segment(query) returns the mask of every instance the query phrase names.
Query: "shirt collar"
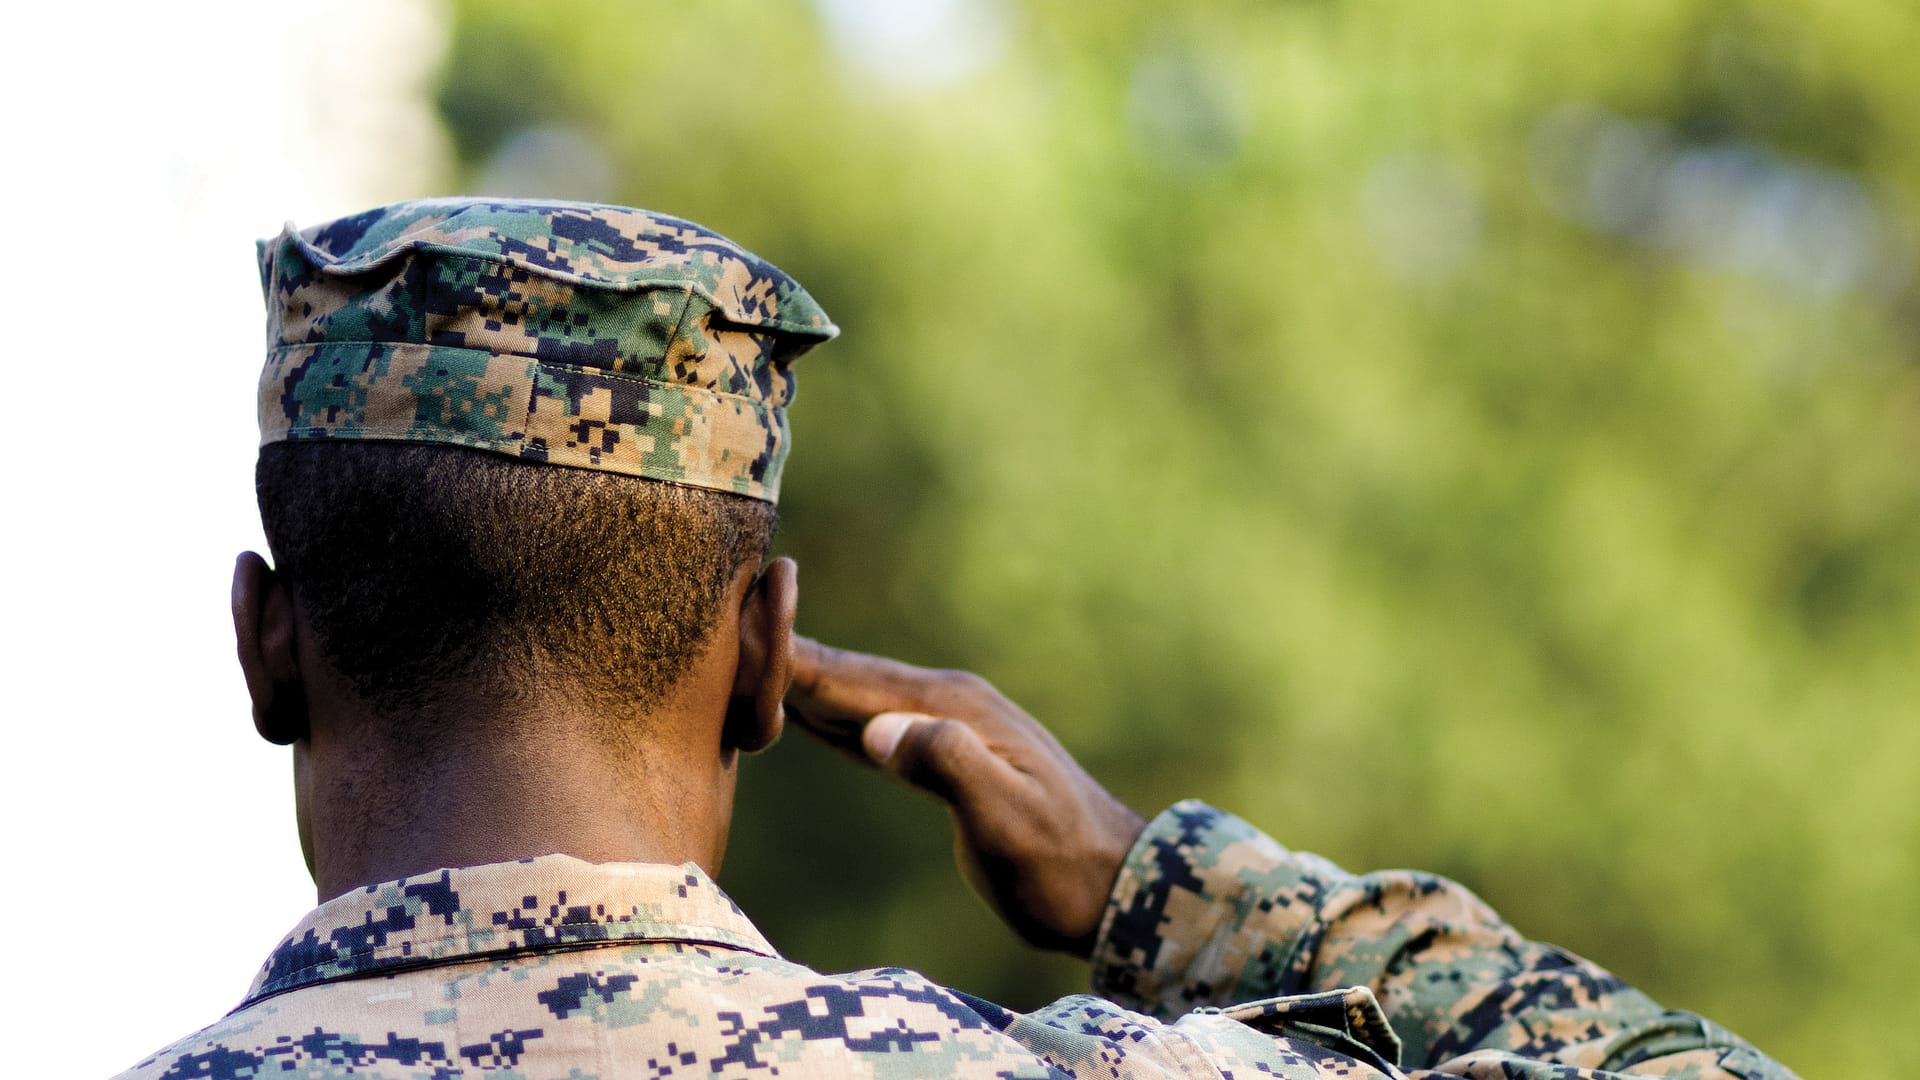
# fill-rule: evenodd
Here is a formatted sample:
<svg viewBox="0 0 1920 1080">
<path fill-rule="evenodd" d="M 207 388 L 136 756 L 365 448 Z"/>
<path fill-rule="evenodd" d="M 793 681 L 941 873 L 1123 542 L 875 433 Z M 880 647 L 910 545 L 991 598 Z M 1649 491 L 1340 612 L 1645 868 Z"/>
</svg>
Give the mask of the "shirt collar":
<svg viewBox="0 0 1920 1080">
<path fill-rule="evenodd" d="M 507 863 L 441 870 L 353 890 L 314 909 L 270 954 L 240 1007 L 306 985 L 403 968 L 498 957 L 534 950 L 571 949 L 625 941 L 683 941 L 776 956 L 776 951 L 731 900 L 694 864 L 589 863 L 567 855 L 556 854 Z"/>
</svg>

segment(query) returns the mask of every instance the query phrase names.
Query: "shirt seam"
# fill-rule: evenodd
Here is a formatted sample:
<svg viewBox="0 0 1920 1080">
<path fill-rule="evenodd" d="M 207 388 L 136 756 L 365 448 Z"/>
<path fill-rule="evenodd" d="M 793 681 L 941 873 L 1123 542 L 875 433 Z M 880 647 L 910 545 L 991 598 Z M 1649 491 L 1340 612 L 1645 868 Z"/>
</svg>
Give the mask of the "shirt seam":
<svg viewBox="0 0 1920 1080">
<path fill-rule="evenodd" d="M 345 959 L 324 961 L 305 966 L 275 980 L 276 986 L 251 995 L 232 1011 L 237 1012 L 279 995 L 313 986 L 377 975 L 388 975 L 438 966 L 448 966 L 472 962 L 488 962 L 504 957 L 519 957 L 534 953 L 572 952 L 600 948 L 669 943 L 709 946 L 774 959 L 773 955 L 753 946 L 733 941 L 675 935 L 644 935 L 631 937 L 568 941 L 504 947 L 436 956 L 410 956 L 387 946 L 373 954 L 356 953 Z M 337 974 L 312 978 L 303 977 L 330 964 L 349 964 L 350 969 Z M 384 954 L 405 957 L 397 962 L 368 967 L 359 966 L 366 961 L 379 959 Z M 725 933 L 718 928 L 706 928 Z"/>
<path fill-rule="evenodd" d="M 466 955 L 482 956 L 507 951 L 517 952 L 577 944 L 585 945 L 634 941 L 671 941 L 680 940 L 711 944 L 722 944 L 758 953 L 762 951 L 739 942 L 752 940 L 736 931 L 717 926 L 689 924 L 674 927 L 687 933 L 641 932 L 626 936 L 613 936 L 612 930 L 620 927 L 619 923 L 544 924 L 540 928 L 561 932 L 568 926 L 609 928 L 609 936 L 602 938 L 579 938 L 569 942 L 564 937 L 554 942 L 503 946 L 466 950 L 450 943 L 466 935 L 450 934 L 416 941 L 411 939 L 361 950 L 352 950 L 334 958 L 316 961 L 293 970 L 281 978 L 296 978 L 302 974 L 334 964 L 349 964 L 380 959 L 395 955 L 412 958 L 416 950 L 442 946 L 455 950 L 429 959 Z M 505 933 L 519 932 L 509 929 Z"/>
</svg>

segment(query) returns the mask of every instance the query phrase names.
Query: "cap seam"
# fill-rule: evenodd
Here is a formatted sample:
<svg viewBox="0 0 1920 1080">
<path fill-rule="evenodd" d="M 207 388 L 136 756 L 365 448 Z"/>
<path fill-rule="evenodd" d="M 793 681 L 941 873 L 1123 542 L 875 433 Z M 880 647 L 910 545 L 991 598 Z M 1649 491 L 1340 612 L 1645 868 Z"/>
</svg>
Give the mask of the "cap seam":
<svg viewBox="0 0 1920 1080">
<path fill-rule="evenodd" d="M 352 435 L 341 435 L 337 429 L 305 425 L 287 427 L 275 436 L 263 435 L 258 445 L 263 447 L 280 443 L 307 443 L 333 440 L 453 446 L 503 454 L 521 460 L 538 460 L 541 465 L 558 468 L 586 468 L 653 482 L 734 494 L 777 505 L 780 484 L 769 480 L 749 481 L 739 485 L 721 486 L 683 477 L 673 477 L 641 469 L 628 469 L 606 464 L 584 464 L 567 460 L 529 459 L 521 452 L 532 441 L 523 435 L 517 439 L 490 439 L 408 427 L 404 428 L 365 426 L 354 429 Z"/>
</svg>

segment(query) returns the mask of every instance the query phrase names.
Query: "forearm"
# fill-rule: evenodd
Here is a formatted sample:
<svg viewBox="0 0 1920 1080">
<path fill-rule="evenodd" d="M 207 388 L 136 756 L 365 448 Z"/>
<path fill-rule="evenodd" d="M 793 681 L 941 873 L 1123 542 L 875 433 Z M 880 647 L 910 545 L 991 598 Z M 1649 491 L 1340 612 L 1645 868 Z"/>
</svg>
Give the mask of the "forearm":
<svg viewBox="0 0 1920 1080">
<path fill-rule="evenodd" d="M 1406 1065 L 1432 1067 L 1484 1052 L 1599 1069 L 1660 1074 L 1672 1066 L 1704 1066 L 1701 1076 L 1725 1075 L 1720 1058 L 1741 1066 L 1733 1075 L 1788 1076 L 1721 1028 L 1684 1013 L 1669 1013 L 1604 970 L 1552 947 L 1524 940 L 1464 887 L 1435 876 L 1401 872 L 1354 876 L 1317 857 L 1287 851 L 1243 821 L 1197 803 L 1183 803 L 1152 821 L 1124 863 L 1095 951 L 1094 990 L 1139 1010 L 1161 1015 L 1352 986 L 1369 988 L 1402 1041 Z"/>
</svg>

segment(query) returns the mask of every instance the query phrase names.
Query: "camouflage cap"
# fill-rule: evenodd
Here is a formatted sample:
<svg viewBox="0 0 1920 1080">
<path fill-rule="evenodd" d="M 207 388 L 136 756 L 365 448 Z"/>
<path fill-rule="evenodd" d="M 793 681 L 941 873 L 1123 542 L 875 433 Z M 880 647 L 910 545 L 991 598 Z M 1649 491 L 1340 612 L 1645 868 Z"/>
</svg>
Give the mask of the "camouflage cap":
<svg viewBox="0 0 1920 1080">
<path fill-rule="evenodd" d="M 785 409 L 794 391 L 790 364 L 800 353 L 838 333 L 821 307 L 789 276 L 723 237 L 684 220 L 634 209 L 568 202 L 459 198 L 403 202 L 259 242 L 259 259 L 268 312 L 268 353 L 259 388 L 261 443 L 323 439 L 395 440 L 476 447 L 529 460 L 629 474 L 776 501 L 789 440 Z"/>
</svg>

